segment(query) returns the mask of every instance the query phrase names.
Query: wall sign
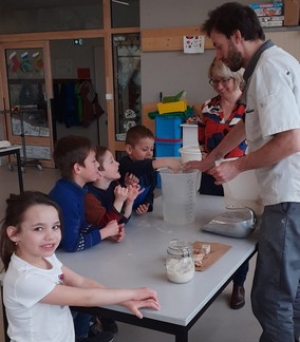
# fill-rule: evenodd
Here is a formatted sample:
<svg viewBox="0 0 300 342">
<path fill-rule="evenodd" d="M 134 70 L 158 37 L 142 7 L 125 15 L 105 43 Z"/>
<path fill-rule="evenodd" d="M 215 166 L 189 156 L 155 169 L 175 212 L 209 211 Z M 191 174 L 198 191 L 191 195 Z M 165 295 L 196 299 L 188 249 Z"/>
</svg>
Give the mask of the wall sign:
<svg viewBox="0 0 300 342">
<path fill-rule="evenodd" d="M 196 35 L 198 36 L 184 36 L 183 40 L 184 48 L 184 53 L 189 54 L 204 53 L 205 37 L 206 36 L 200 36 Z"/>
</svg>

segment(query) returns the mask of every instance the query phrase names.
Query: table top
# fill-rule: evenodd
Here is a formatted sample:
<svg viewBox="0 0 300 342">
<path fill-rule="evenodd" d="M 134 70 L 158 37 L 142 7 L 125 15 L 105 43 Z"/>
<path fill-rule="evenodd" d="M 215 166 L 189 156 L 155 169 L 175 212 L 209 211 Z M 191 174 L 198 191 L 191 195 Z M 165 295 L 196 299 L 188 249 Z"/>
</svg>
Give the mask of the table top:
<svg viewBox="0 0 300 342">
<path fill-rule="evenodd" d="M 1 148 L 0 149 L 0 153 L 2 152 L 6 152 L 20 150 L 21 148 L 21 146 L 17 145 L 12 145 L 12 146 Z"/>
<path fill-rule="evenodd" d="M 67 253 L 61 250 L 57 251 L 58 258 L 67 266 L 81 274 L 99 281 L 109 287 L 133 287 L 148 286 L 157 291 L 161 306 L 161 311 L 155 311 L 148 309 L 143 310 L 144 317 L 183 326 L 187 325 L 218 291 L 242 264 L 255 250 L 256 239 L 254 234 L 246 239 L 235 239 L 201 231 L 201 228 L 213 218 L 226 210 L 223 197 L 219 197 L 197 194 L 195 222 L 185 226 L 166 223 L 163 219 L 161 197 L 156 198 L 154 202 L 154 211 L 141 216 L 133 215 L 125 229 L 126 235 L 124 240 L 120 243 L 113 243 L 107 240 L 90 249 L 76 253 Z M 209 243 L 214 242 L 225 244 L 232 246 L 217 262 L 202 272 L 196 272 L 194 277 L 190 283 L 182 284 L 171 283 L 167 279 L 165 264 L 168 243 L 175 238 L 192 242 L 199 240 Z M 116 305 L 107 307 L 120 312 L 129 312 L 125 307 Z"/>
</svg>

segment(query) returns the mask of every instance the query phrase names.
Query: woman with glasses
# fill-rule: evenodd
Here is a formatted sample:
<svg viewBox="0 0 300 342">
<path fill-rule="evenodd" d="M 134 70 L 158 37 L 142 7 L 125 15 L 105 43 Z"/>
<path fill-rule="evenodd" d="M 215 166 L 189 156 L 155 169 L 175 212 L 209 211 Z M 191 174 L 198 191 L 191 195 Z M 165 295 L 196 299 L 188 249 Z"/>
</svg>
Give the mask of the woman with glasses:
<svg viewBox="0 0 300 342">
<path fill-rule="evenodd" d="M 202 109 L 198 117 L 198 141 L 205 153 L 210 153 L 221 141 L 226 135 L 239 121 L 243 119 L 245 110 L 245 105 L 242 101 L 242 97 L 243 71 L 233 72 L 220 60 L 214 59 L 208 71 L 209 83 L 217 93 L 216 96 L 208 100 L 202 105 Z M 248 263 L 244 263 L 235 274 L 233 278 L 233 291 L 231 296 L 230 305 L 231 309 L 239 309 L 245 305 L 245 295 L 244 284 L 249 267 Z M 223 186 L 214 184 L 215 180 L 211 175 L 202 172 L 202 177 L 200 189 L 200 193 L 220 196 L 224 196 Z M 224 157 L 227 158 L 240 157 L 244 155 L 247 146 L 244 140 L 241 144 Z"/>
<path fill-rule="evenodd" d="M 230 130 L 233 127 L 244 117 L 245 105 L 241 99 L 242 97 L 243 71 L 233 72 L 220 60 L 214 59 L 208 70 L 209 83 L 217 93 L 216 96 L 204 102 L 201 111 L 198 115 L 198 137 L 199 143 L 205 153 L 210 153 L 222 140 Z M 223 186 L 214 184 L 215 180 L 211 175 L 204 173 L 202 176 L 202 180 L 200 189 L 200 193 L 212 195 L 224 196 L 223 190 Z M 239 146 L 226 155 L 226 158 L 240 157 L 244 155 L 247 146 L 244 140 Z"/>
</svg>

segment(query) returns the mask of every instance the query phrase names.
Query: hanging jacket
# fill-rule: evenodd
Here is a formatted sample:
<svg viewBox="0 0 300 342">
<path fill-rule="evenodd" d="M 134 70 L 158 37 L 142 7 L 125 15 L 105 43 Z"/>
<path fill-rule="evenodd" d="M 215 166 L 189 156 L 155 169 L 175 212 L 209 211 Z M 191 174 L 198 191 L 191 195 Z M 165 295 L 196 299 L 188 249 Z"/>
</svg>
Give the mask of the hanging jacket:
<svg viewBox="0 0 300 342">
<path fill-rule="evenodd" d="M 85 127 L 89 126 L 92 121 L 103 114 L 104 114 L 104 111 L 100 105 L 98 101 L 98 97 L 96 92 L 95 94 L 94 88 L 91 82 L 87 80 L 82 82 L 79 88 L 79 93 L 81 94 L 83 107 L 82 110 L 82 115 L 83 119 L 82 124 Z"/>
</svg>

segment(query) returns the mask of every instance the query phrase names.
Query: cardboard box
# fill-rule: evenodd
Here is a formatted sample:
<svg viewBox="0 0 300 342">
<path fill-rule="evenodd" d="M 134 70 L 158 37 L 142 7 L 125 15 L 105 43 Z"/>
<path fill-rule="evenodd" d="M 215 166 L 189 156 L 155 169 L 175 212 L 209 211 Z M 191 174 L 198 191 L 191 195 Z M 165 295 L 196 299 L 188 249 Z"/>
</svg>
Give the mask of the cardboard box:
<svg viewBox="0 0 300 342">
<path fill-rule="evenodd" d="M 276 3 L 258 4 L 250 4 L 249 6 L 254 10 L 258 17 L 275 16 L 279 16 L 283 15 L 283 3 L 278 3 L 274 2 Z"/>
<path fill-rule="evenodd" d="M 284 26 L 295 26 L 299 25 L 300 9 L 300 0 L 284 0 Z"/>
</svg>

